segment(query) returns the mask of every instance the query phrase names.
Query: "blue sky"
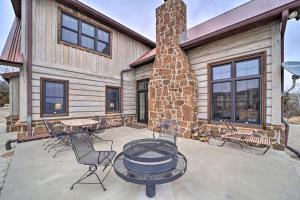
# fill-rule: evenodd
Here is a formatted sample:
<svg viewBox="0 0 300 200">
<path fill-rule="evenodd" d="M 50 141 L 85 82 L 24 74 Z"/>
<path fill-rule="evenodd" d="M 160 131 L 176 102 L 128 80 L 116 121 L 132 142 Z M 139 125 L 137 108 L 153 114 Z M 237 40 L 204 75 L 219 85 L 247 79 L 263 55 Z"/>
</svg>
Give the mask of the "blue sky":
<svg viewBox="0 0 300 200">
<path fill-rule="evenodd" d="M 84 3 L 92 7 L 106 15 L 127 26 L 150 39 L 155 40 L 155 8 L 162 4 L 164 0 L 108 0 L 80 0 Z M 248 1 L 248 0 L 204 0 L 184 0 L 187 5 L 188 27 L 189 28 L 240 5 Z M 288 24 L 286 35 L 286 60 L 300 60 L 299 48 L 300 44 L 300 21 L 291 20 Z M 11 5 L 10 0 L 0 0 L 0 11 L 1 9 L 0 18 L 0 50 L 1 53 L 14 18 L 14 13 Z"/>
</svg>

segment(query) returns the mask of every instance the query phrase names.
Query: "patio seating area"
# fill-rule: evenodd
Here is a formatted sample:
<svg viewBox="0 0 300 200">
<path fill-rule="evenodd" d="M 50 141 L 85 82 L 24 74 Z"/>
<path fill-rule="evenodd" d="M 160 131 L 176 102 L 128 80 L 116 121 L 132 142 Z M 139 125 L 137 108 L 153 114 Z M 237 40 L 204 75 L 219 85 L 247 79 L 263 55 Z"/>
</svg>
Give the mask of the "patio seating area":
<svg viewBox="0 0 300 200">
<path fill-rule="evenodd" d="M 221 148 L 196 141 L 182 138 L 178 138 L 177 143 L 178 149 L 186 158 L 188 162 L 186 173 L 179 179 L 175 181 L 161 185 L 156 188 L 156 196 L 152 199 L 270 199 L 274 200 L 295 199 L 300 199 L 300 190 L 299 192 L 300 178 L 295 169 L 292 160 L 283 152 L 272 150 L 268 151 L 264 156 L 260 156 L 243 152 L 239 150 L 239 146 L 231 143 L 227 143 Z M 145 187 L 127 182 L 117 176 L 114 171 L 109 174 L 104 183 L 107 191 L 104 191 L 99 185 L 81 185 L 70 190 L 71 185 L 87 170 L 87 166 L 79 165 L 72 149 L 59 153 L 56 158 L 52 158 L 52 155 L 43 150 L 43 143 L 47 140 L 40 140 L 26 143 L 18 144 L 8 174 L 1 196 L 2 200 L 61 199 L 146 199 L 145 191 Z M 152 132 L 145 129 L 136 129 L 123 127 L 110 129 L 101 134 L 101 138 L 114 141 L 113 149 L 119 154 L 122 150 L 123 146 L 127 143 L 134 140 L 146 138 L 153 138 Z M 110 149 L 110 143 L 99 140 L 95 140 L 95 150 Z M 91 176 L 89 181 L 96 181 L 96 177 Z M 98 175 L 104 175 L 99 172 Z"/>
</svg>

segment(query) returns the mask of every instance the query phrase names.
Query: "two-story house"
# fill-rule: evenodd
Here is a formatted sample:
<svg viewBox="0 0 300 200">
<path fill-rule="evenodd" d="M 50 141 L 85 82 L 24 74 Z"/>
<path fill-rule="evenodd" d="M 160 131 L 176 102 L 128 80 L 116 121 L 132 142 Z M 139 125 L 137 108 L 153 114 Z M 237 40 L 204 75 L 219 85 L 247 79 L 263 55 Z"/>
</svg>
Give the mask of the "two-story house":
<svg viewBox="0 0 300 200">
<path fill-rule="evenodd" d="M 149 129 L 153 129 L 161 119 L 168 118 L 176 119 L 180 126 L 180 132 L 183 137 L 191 137 L 191 128 L 204 123 L 213 131 L 220 132 L 223 120 L 229 120 L 238 126 L 252 128 L 274 138 L 279 147 L 283 147 L 285 139 L 284 128 L 281 122 L 282 63 L 283 59 L 285 29 L 290 12 L 299 11 L 300 0 L 253 0 L 187 30 L 186 6 L 182 0 L 168 0 L 156 10 L 156 45 L 155 43 L 77 0 L 11 0 L 16 17 L 0 60 L 1 64 L 16 66 L 20 67 L 20 74 L 5 75 L 13 80 L 17 98 L 11 104 L 13 118 L 10 123 L 17 125 L 19 130 L 29 136 L 41 133 L 41 119 L 61 120 L 67 118 L 83 118 L 97 116 L 105 116 L 118 122 L 125 118 L 125 124 L 140 123 L 148 124 Z"/>
</svg>

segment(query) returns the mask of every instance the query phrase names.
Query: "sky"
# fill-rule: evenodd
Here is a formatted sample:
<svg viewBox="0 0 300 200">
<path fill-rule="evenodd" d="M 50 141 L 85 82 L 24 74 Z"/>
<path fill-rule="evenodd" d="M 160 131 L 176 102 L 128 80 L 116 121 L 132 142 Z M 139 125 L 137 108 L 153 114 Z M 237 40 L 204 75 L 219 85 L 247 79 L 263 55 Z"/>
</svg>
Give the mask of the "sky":
<svg viewBox="0 0 300 200">
<path fill-rule="evenodd" d="M 162 4 L 164 0 L 89 0 L 80 0 L 84 3 L 94 8 L 104 14 L 141 34 L 154 41 L 155 39 L 155 8 Z M 188 29 L 198 24 L 225 12 L 244 3 L 248 2 L 248 0 L 204 0 L 184 0 L 187 5 L 187 15 Z M 290 20 L 287 27 L 285 46 L 286 44 L 285 56 L 286 60 L 300 60 L 299 48 L 300 46 L 300 21 Z M 0 44 L 0 51 L 1 53 L 14 18 L 14 13 L 11 5 L 10 0 L 0 0 Z M 290 86 L 291 80 L 287 75 L 286 81 Z"/>
</svg>

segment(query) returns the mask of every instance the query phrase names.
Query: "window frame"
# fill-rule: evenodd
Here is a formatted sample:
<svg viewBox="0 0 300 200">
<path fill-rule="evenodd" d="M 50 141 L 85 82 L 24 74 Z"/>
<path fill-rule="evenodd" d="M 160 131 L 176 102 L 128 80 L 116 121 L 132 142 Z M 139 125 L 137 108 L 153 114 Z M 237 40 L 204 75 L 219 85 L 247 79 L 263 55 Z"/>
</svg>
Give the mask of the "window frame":
<svg viewBox="0 0 300 200">
<path fill-rule="evenodd" d="M 69 116 L 69 81 L 67 80 L 54 79 L 50 78 L 45 78 L 41 77 L 40 80 L 40 116 L 41 118 L 46 117 L 56 117 L 65 116 Z M 44 110 L 45 98 L 45 92 L 44 90 L 46 82 L 48 82 L 59 83 L 64 84 L 65 98 L 64 96 L 65 111 L 64 113 L 50 114 L 44 114 Z"/>
<path fill-rule="evenodd" d="M 113 86 L 107 85 L 105 87 L 105 113 L 108 114 L 117 114 L 121 113 L 121 88 L 117 86 Z M 118 111 L 113 111 L 115 112 L 108 111 L 107 107 L 108 105 L 108 94 L 107 96 L 108 89 L 118 89 L 118 97 L 119 107 Z"/>
<path fill-rule="evenodd" d="M 248 127 L 248 126 L 261 128 L 266 126 L 266 68 L 266 51 L 243 56 L 233 58 L 208 64 L 208 105 L 208 119 L 209 123 L 222 123 L 222 120 L 213 120 L 213 84 L 216 83 L 230 82 L 231 86 L 230 85 L 231 91 L 231 104 L 234 103 L 231 107 L 231 122 L 238 125 Z M 252 123 L 245 123 L 236 121 L 236 98 L 237 93 L 236 89 L 237 81 L 244 80 L 251 80 L 259 78 L 259 92 L 260 96 L 259 101 L 260 99 L 259 116 L 259 123 L 256 124 Z M 259 68 L 260 75 L 253 75 L 240 77 L 236 77 L 236 63 L 244 61 L 250 60 L 253 59 L 259 59 L 259 64 L 260 70 Z M 213 67 L 216 67 L 220 65 L 224 65 L 229 63 L 231 67 L 231 78 L 225 79 L 213 80 Z"/>
<path fill-rule="evenodd" d="M 88 18 L 81 14 L 76 12 L 74 13 L 71 12 L 59 7 L 58 12 L 58 18 L 59 16 L 58 23 L 58 43 L 73 47 L 74 48 L 80 49 L 85 51 L 103 56 L 111 59 L 112 57 L 112 36 L 113 32 L 109 29 L 100 25 L 95 22 L 92 21 L 92 19 Z M 63 15 L 67 15 L 78 20 L 77 44 L 72 43 L 64 40 L 62 40 L 62 29 L 64 28 L 68 30 L 69 30 L 68 27 L 63 27 Z M 94 27 L 94 38 L 86 34 L 82 33 L 82 23 L 84 23 Z M 81 45 L 81 37 L 84 36 L 94 40 L 94 48 L 92 49 Z M 103 52 L 97 50 L 97 43 L 98 41 L 107 44 L 109 44 L 109 54 L 107 54 Z M 99 40 L 98 39 L 98 30 L 104 31 L 105 32 L 109 34 L 109 43 Z M 74 33 L 76 32 L 72 30 Z"/>
</svg>

